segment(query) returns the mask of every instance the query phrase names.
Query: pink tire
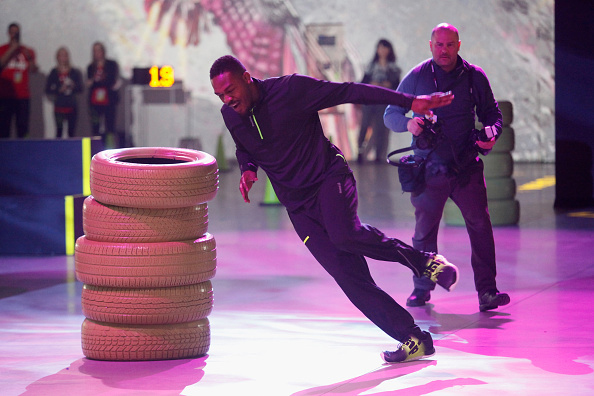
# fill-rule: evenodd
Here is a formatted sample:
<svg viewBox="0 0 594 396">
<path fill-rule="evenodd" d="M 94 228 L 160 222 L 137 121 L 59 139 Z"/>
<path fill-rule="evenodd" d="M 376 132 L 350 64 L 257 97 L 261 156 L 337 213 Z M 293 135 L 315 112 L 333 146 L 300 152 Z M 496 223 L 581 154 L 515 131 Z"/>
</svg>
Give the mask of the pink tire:
<svg viewBox="0 0 594 396">
<path fill-rule="evenodd" d="M 85 317 L 100 322 L 124 324 L 162 324 L 185 323 L 205 318 L 212 312 L 213 304 L 213 289 L 210 280 L 201 283 L 177 287 L 135 289 L 127 288 L 115 288 L 89 285 L 85 284 L 82 290 L 82 312 Z"/>
<path fill-rule="evenodd" d="M 208 317 L 197 321 L 177 324 L 153 325 L 130 325 L 99 322 L 88 319 L 84 320 L 81 329 L 82 352 L 88 359 L 115 361 L 139 361 L 193 358 L 203 356 L 208 352 L 210 345 L 210 327 Z"/>
<path fill-rule="evenodd" d="M 156 209 L 190 207 L 212 200 L 216 195 L 219 180 L 216 159 L 209 154 L 195 150 L 176 148 L 163 148 L 138 147 L 102 151 L 93 156 L 90 169 L 90 186 L 92 195 L 102 204 L 136 208 L 152 208 Z"/>
<path fill-rule="evenodd" d="M 83 207 L 83 231 L 88 240 L 107 242 L 123 242 L 127 243 L 142 242 L 163 242 L 187 240 L 200 238 L 207 232 L 208 224 L 208 209 L 206 203 L 188 207 L 163 209 L 132 208 L 103 204 L 90 196 L 85 199 Z"/>
<path fill-rule="evenodd" d="M 200 283 L 213 278 L 216 271 L 216 244 L 212 235 L 207 233 L 201 239 L 175 242 L 147 243 L 120 243 L 92 241 L 83 236 L 76 241 L 75 252 L 75 270 L 77 279 L 86 284 L 98 286 L 125 288 L 138 288 L 171 287 Z"/>
</svg>

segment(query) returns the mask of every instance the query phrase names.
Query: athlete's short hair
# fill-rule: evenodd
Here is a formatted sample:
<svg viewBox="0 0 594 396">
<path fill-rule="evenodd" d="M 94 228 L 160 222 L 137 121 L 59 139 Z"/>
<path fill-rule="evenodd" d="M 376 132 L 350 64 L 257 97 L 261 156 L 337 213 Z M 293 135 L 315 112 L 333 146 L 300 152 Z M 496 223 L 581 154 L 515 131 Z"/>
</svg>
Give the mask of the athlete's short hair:
<svg viewBox="0 0 594 396">
<path fill-rule="evenodd" d="M 210 71 L 210 80 L 226 72 L 230 72 L 234 74 L 242 75 L 247 69 L 238 59 L 230 55 L 226 55 L 217 59 L 212 65 Z"/>
</svg>

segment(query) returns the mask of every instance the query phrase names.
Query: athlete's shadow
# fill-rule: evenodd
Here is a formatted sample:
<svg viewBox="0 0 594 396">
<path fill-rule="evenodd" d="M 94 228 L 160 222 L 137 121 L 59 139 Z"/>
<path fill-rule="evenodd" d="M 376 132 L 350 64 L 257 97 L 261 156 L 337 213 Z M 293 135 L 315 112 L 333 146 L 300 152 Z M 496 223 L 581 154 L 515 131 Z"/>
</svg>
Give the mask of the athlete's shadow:
<svg viewBox="0 0 594 396">
<path fill-rule="evenodd" d="M 409 310 L 414 317 L 416 321 L 429 323 L 428 329 L 432 334 L 449 333 L 462 329 L 502 329 L 504 325 L 514 321 L 509 313 L 493 311 L 482 312 L 478 312 L 471 314 L 443 314 L 433 310 L 434 306 L 431 302 L 422 307 L 419 307 Z"/>
<path fill-rule="evenodd" d="M 548 346 L 548 338 L 535 338 L 530 342 L 526 342 L 535 326 L 536 319 L 524 318 L 520 320 L 511 319 L 509 313 L 493 311 L 481 312 L 467 315 L 453 314 L 441 314 L 433 310 L 433 304 L 428 304 L 410 311 L 421 327 L 427 326 L 430 332 L 435 335 L 444 334 L 444 338 L 434 337 L 438 346 L 454 349 L 465 353 L 489 356 L 506 357 L 521 359 L 530 359 L 534 366 L 549 372 L 567 375 L 588 375 L 594 371 L 589 365 L 578 361 L 584 354 L 584 351 L 577 348 L 555 348 L 553 354 Z"/>
<path fill-rule="evenodd" d="M 402 363 L 394 365 L 385 365 L 379 369 L 363 375 L 340 382 L 307 389 L 293 394 L 290 396 L 311 396 L 331 394 L 339 394 L 343 396 L 356 396 L 366 394 L 370 391 L 376 388 L 386 381 L 392 380 L 416 373 L 428 367 L 437 365 L 436 360 L 422 360 L 406 363 Z M 419 385 L 398 390 L 394 390 L 376 393 L 372 394 L 377 396 L 414 395 L 422 395 L 458 386 L 481 385 L 486 383 L 472 378 L 455 378 L 453 379 L 431 381 L 425 384 Z"/>
</svg>

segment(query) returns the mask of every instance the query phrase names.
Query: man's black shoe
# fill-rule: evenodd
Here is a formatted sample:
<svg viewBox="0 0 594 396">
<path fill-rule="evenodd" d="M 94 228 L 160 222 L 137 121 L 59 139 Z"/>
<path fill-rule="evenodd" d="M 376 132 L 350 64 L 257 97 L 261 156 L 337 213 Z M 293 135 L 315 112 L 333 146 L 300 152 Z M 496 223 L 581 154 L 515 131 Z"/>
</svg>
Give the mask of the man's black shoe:
<svg viewBox="0 0 594 396">
<path fill-rule="evenodd" d="M 430 290 L 426 290 L 420 289 L 415 288 L 411 294 L 406 301 L 406 305 L 410 307 L 415 307 L 424 306 L 430 299 Z"/>
<path fill-rule="evenodd" d="M 492 310 L 510 303 L 510 299 L 509 295 L 505 293 L 501 293 L 497 291 L 488 291 L 479 297 L 479 308 L 480 312 L 484 312 L 488 310 Z"/>
</svg>

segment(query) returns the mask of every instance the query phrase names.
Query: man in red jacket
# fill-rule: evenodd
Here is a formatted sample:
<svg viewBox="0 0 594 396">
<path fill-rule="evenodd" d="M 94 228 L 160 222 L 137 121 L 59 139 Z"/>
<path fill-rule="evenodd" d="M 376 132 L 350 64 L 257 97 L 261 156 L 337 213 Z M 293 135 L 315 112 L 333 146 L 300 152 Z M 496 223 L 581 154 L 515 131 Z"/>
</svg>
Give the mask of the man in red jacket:
<svg viewBox="0 0 594 396">
<path fill-rule="evenodd" d="M 0 47 L 0 138 L 9 138 L 12 119 L 16 118 L 17 138 L 23 138 L 27 136 L 29 131 L 30 95 L 29 84 L 29 72 L 37 72 L 37 67 L 35 60 L 35 53 L 32 49 L 21 44 L 20 37 L 20 26 L 16 23 L 11 23 L 8 28 L 9 42 Z"/>
</svg>

